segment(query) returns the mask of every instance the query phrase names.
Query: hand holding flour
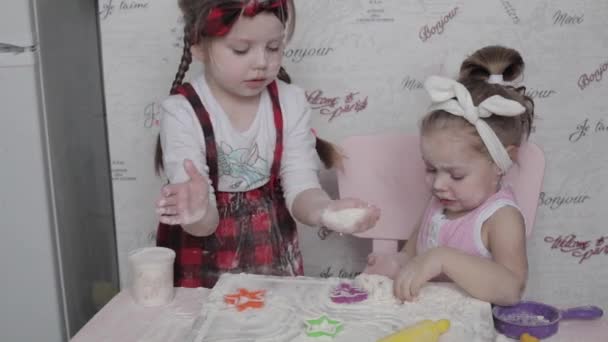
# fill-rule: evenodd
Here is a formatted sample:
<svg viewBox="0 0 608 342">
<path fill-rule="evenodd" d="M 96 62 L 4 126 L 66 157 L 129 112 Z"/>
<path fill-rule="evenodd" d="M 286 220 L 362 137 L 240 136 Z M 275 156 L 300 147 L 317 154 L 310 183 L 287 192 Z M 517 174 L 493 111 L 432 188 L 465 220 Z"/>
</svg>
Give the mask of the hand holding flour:
<svg viewBox="0 0 608 342">
<path fill-rule="evenodd" d="M 321 218 L 321 224 L 327 228 L 336 232 L 349 234 L 362 232 L 374 227 L 380 216 L 380 209 L 374 206 L 371 206 L 358 199 L 347 198 L 333 201 L 323 212 Z"/>
</svg>

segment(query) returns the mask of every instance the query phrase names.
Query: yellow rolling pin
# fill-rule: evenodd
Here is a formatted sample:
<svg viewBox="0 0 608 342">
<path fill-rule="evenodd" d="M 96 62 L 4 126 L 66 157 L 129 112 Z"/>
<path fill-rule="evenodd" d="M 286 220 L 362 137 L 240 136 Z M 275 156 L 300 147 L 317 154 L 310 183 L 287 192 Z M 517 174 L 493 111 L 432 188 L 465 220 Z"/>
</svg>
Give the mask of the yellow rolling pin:
<svg viewBox="0 0 608 342">
<path fill-rule="evenodd" d="M 520 336 L 520 342 L 539 342 L 539 339 L 533 336 L 528 334 L 529 333 L 525 333 Z"/>
<path fill-rule="evenodd" d="M 428 320 L 424 320 L 397 332 L 387 336 L 377 341 L 378 342 L 437 342 L 440 336 L 448 330 L 450 326 L 450 321 L 446 319 L 442 319 L 437 321 Z"/>
</svg>

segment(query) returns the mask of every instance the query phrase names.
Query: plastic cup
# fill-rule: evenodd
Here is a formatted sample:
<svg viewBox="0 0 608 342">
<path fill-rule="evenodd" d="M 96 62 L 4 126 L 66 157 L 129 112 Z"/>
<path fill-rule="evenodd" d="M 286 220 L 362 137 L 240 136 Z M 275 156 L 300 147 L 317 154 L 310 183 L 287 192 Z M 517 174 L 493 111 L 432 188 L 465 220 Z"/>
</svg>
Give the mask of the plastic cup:
<svg viewBox="0 0 608 342">
<path fill-rule="evenodd" d="M 164 247 L 147 247 L 139 249 L 130 252 L 128 257 L 130 269 L 130 281 L 129 290 L 132 297 L 136 303 L 147 307 L 164 305 L 169 303 L 173 300 L 175 291 L 173 284 L 173 271 L 175 256 L 175 251 Z"/>
</svg>

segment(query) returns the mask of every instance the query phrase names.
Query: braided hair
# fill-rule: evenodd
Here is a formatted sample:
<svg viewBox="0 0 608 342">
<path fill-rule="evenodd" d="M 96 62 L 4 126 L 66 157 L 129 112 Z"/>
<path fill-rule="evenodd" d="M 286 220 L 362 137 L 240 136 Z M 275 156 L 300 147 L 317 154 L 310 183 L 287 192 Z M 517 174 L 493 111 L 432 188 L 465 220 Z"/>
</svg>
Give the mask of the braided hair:
<svg viewBox="0 0 608 342">
<path fill-rule="evenodd" d="M 177 94 L 177 90 L 182 84 L 186 73 L 189 69 L 192 59 L 191 47 L 199 42 L 203 39 L 213 35 L 207 28 L 207 19 L 213 10 L 222 6 L 239 6 L 244 7 L 257 4 L 257 0 L 177 0 L 183 15 L 184 25 L 183 49 L 180 63 L 170 90 L 171 95 Z M 315 146 L 318 154 L 325 167 L 330 168 L 341 163 L 342 157 L 334 145 L 317 137 Z M 295 9 L 293 0 L 273 0 L 276 1 L 284 1 L 287 9 L 285 12 L 282 8 L 272 10 L 280 21 L 286 25 L 287 29 L 287 41 L 291 38 L 295 25 Z M 162 148 L 159 137 L 157 138 L 154 163 L 156 171 L 158 175 L 163 169 Z M 287 83 L 291 83 L 291 78 L 284 68 L 280 67 L 277 78 Z M 228 32 L 231 24 L 228 24 L 219 35 L 222 35 Z M 227 18 L 219 18 L 223 23 Z M 220 12 L 221 16 L 225 13 Z"/>
</svg>

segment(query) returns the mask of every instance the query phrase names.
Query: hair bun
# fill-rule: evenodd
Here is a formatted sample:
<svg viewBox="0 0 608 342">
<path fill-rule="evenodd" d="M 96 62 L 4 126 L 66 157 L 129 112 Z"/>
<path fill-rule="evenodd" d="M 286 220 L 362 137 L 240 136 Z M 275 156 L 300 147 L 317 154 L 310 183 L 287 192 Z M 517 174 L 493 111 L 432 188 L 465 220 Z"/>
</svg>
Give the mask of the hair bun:
<svg viewBox="0 0 608 342">
<path fill-rule="evenodd" d="M 469 57 L 464 60 L 460 69 L 459 81 L 481 80 L 486 81 L 490 78 L 490 75 L 502 75 L 503 79 L 508 82 L 515 80 L 523 73 L 524 67 L 524 62 L 519 52 L 513 49 L 500 46 L 488 46 L 478 50 Z"/>
</svg>

